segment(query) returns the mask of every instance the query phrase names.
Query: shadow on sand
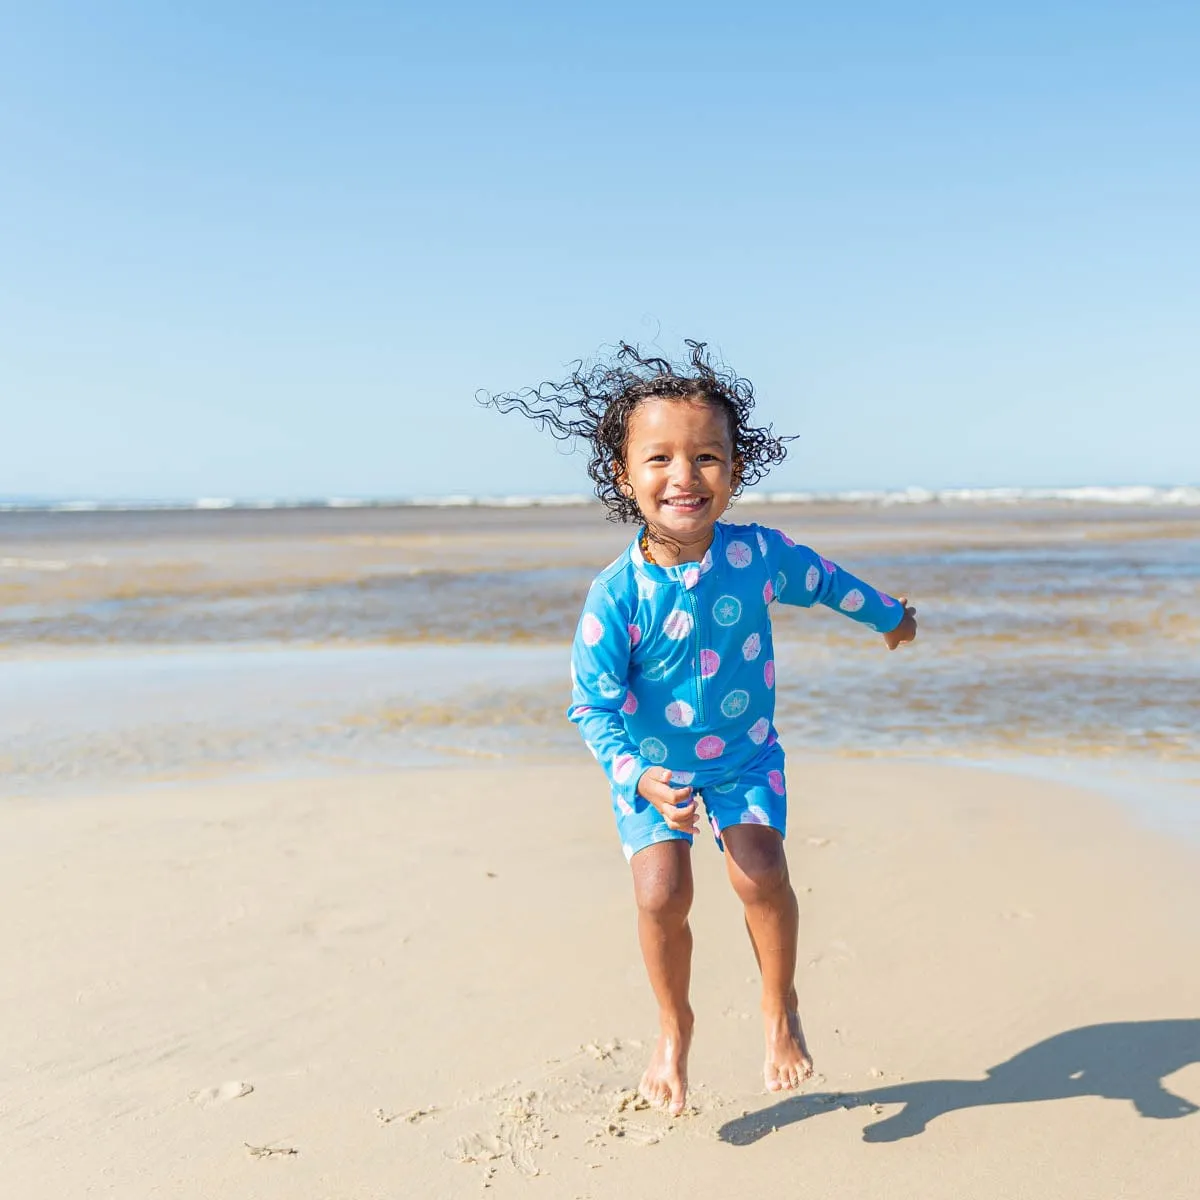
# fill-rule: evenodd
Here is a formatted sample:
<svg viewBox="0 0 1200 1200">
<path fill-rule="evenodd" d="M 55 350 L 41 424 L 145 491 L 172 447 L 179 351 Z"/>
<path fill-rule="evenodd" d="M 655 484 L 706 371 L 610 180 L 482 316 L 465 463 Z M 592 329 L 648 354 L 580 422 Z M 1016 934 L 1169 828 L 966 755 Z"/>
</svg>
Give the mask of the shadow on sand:
<svg viewBox="0 0 1200 1200">
<path fill-rule="evenodd" d="M 838 1108 L 903 1105 L 900 1111 L 864 1128 L 863 1139 L 870 1143 L 894 1142 L 921 1133 L 934 1118 L 966 1108 L 1091 1096 L 1130 1101 L 1142 1118 L 1175 1119 L 1198 1112 L 1197 1106 L 1165 1089 L 1161 1080 L 1184 1067 L 1200 1061 L 1200 1020 L 1183 1019 L 1093 1025 L 1058 1034 L 1034 1045 L 988 1071 L 980 1080 L 945 1079 L 907 1082 L 852 1093 L 824 1092 L 799 1095 L 729 1122 L 719 1129 L 720 1139 L 734 1145 L 749 1145 L 774 1130 Z"/>
</svg>

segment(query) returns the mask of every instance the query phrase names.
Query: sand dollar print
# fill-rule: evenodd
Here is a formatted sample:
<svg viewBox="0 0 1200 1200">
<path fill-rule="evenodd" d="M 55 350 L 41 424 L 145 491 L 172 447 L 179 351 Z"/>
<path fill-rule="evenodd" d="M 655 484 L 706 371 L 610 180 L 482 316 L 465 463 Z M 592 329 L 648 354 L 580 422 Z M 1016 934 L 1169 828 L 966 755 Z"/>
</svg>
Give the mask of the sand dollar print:
<svg viewBox="0 0 1200 1200">
<path fill-rule="evenodd" d="M 653 598 L 657 587 L 656 582 L 639 575 L 636 580 L 636 586 L 639 599 L 644 599 L 649 600 Z"/>
<path fill-rule="evenodd" d="M 638 701 L 632 690 L 628 690 L 620 710 L 627 715 L 632 715 L 636 713 L 638 709 Z"/>
<path fill-rule="evenodd" d="M 762 745 L 767 738 L 770 727 L 770 722 L 765 716 L 754 722 L 747 731 L 747 735 L 754 744 L 758 745 Z"/>
<path fill-rule="evenodd" d="M 768 773 L 767 780 L 768 784 L 773 792 L 780 796 L 785 795 L 785 786 L 783 774 L 777 770 L 773 770 Z"/>
<path fill-rule="evenodd" d="M 716 785 L 712 790 L 720 794 L 727 794 L 733 791 L 738 786 L 736 779 L 734 781 Z"/>
<path fill-rule="evenodd" d="M 667 637 L 677 641 L 686 638 L 693 628 L 693 620 L 691 614 L 686 610 L 677 608 L 671 611 L 664 620 L 663 629 Z"/>
<path fill-rule="evenodd" d="M 716 651 L 709 649 L 705 649 L 700 652 L 700 667 L 702 679 L 712 678 L 717 672 L 720 665 L 720 657 Z"/>
<path fill-rule="evenodd" d="M 634 849 L 632 845 L 627 843 L 622 843 L 622 851 L 627 862 L 631 861 L 634 854 Z"/>
<path fill-rule="evenodd" d="M 629 636 L 631 649 L 636 647 L 640 643 L 642 636 L 642 632 L 639 626 L 631 623 L 627 625 L 627 629 Z"/>
<path fill-rule="evenodd" d="M 661 681 L 667 673 L 668 665 L 665 659 L 653 659 L 646 662 L 643 666 L 642 670 L 645 678 L 653 682 Z"/>
<path fill-rule="evenodd" d="M 726 557 L 731 566 L 739 569 L 747 567 L 753 560 L 753 553 L 749 545 L 739 539 L 730 542 L 726 548 Z"/>
<path fill-rule="evenodd" d="M 693 724 L 695 715 L 692 706 L 683 700 L 674 700 L 666 706 L 665 715 L 668 722 L 675 727 L 687 727 Z"/>
<path fill-rule="evenodd" d="M 775 575 L 774 586 L 775 594 L 777 598 L 781 598 L 787 585 L 787 578 L 785 573 L 781 571 Z"/>
<path fill-rule="evenodd" d="M 713 617 L 717 624 L 726 627 L 734 626 L 741 617 L 742 609 L 741 603 L 736 597 L 729 595 L 723 595 L 716 602 L 713 609 Z"/>
<path fill-rule="evenodd" d="M 816 592 L 820 581 L 820 571 L 814 564 L 808 568 L 805 578 L 805 584 L 807 592 Z"/>
<path fill-rule="evenodd" d="M 757 532 L 756 537 L 760 552 L 763 556 L 765 558 L 767 554 L 767 542 L 762 532 Z"/>
<path fill-rule="evenodd" d="M 581 623 L 581 634 L 584 644 L 590 647 L 594 647 L 602 640 L 605 631 L 603 623 L 593 614 L 589 612 L 584 614 Z"/>
<path fill-rule="evenodd" d="M 705 760 L 710 760 L 720 757 L 724 752 L 725 744 L 722 739 L 714 735 L 709 735 L 702 738 L 696 743 L 695 752 L 698 758 Z"/>
<path fill-rule="evenodd" d="M 756 632 L 749 635 L 743 644 L 742 649 L 742 653 L 744 658 L 747 662 L 755 660 L 761 651 L 761 639 L 759 634 Z"/>
<path fill-rule="evenodd" d="M 763 671 L 763 675 L 765 686 L 769 689 L 773 688 L 775 683 L 775 668 L 773 660 L 767 660 L 764 665 Z"/>
<path fill-rule="evenodd" d="M 670 782 L 672 786 L 687 786 L 691 785 L 695 778 L 695 773 L 690 771 L 678 771 L 672 770 L 670 773 Z"/>
<path fill-rule="evenodd" d="M 618 794 L 616 800 L 618 808 L 622 815 L 629 816 L 633 815 L 635 811 L 633 807 L 622 795 Z"/>
<path fill-rule="evenodd" d="M 761 806 L 749 804 L 745 812 L 741 813 L 740 823 L 747 824 L 769 825 L 769 816 Z"/>
<path fill-rule="evenodd" d="M 611 699 L 622 696 L 625 690 L 621 682 L 608 672 L 603 672 L 596 677 L 595 685 L 597 690 L 603 697 Z"/>
<path fill-rule="evenodd" d="M 775 598 L 774 586 L 772 581 L 768 580 L 764 586 L 763 591 L 763 598 L 765 603 L 769 605 Z"/>
<path fill-rule="evenodd" d="M 840 603 L 839 608 L 846 612 L 857 612 L 862 608 L 865 602 L 865 598 L 861 590 L 854 588 L 846 594 Z"/>
<path fill-rule="evenodd" d="M 744 690 L 738 689 L 728 693 L 722 701 L 720 706 L 722 714 L 729 719 L 733 719 L 742 715 L 749 705 L 750 699 L 749 693 Z"/>
<path fill-rule="evenodd" d="M 877 595 L 885 607 L 893 607 L 896 605 L 897 601 L 885 593 L 877 591 Z"/>
<path fill-rule="evenodd" d="M 661 740 L 648 736 L 639 743 L 639 750 L 643 758 L 655 764 L 660 764 L 667 759 L 667 748 Z"/>
</svg>

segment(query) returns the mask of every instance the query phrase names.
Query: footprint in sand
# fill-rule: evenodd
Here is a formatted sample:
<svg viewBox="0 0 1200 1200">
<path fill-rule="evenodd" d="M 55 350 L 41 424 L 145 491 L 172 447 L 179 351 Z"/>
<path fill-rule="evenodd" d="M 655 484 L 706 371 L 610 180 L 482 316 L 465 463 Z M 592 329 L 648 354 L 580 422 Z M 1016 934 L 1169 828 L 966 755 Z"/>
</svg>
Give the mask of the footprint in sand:
<svg viewBox="0 0 1200 1200">
<path fill-rule="evenodd" d="M 248 1095 L 254 1091 L 253 1085 L 243 1081 L 230 1081 L 216 1086 L 207 1088 L 191 1093 L 189 1098 L 201 1108 L 206 1108 Z"/>
</svg>

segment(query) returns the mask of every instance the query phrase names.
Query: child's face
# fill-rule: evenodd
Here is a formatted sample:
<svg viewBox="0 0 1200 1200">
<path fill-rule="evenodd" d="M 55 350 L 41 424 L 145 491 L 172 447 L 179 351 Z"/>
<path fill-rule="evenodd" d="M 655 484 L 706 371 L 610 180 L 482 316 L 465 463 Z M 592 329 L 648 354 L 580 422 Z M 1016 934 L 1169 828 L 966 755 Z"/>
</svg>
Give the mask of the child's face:
<svg viewBox="0 0 1200 1200">
<path fill-rule="evenodd" d="M 704 401 L 687 399 L 651 399 L 639 404 L 629 418 L 627 430 L 626 463 L 621 482 L 631 488 L 639 509 L 653 529 L 686 545 L 703 539 L 728 505 L 736 479 L 728 421 L 723 411 Z"/>
</svg>

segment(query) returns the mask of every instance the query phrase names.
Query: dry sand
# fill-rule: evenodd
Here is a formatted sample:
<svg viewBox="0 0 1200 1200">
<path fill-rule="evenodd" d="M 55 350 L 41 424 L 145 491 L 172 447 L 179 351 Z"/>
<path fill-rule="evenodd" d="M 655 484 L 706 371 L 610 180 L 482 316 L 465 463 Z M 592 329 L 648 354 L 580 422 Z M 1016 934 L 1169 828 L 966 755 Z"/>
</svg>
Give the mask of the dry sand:
<svg viewBox="0 0 1200 1200">
<path fill-rule="evenodd" d="M 1183 1200 L 1200 1194 L 1200 852 L 1134 827 L 1102 797 L 1000 774 L 903 762 L 793 761 L 791 859 L 802 911 L 800 995 L 819 1075 L 798 1099 L 764 1095 L 753 959 L 714 846 L 697 844 L 694 1111 L 673 1122 L 631 1099 L 655 1025 L 637 951 L 629 884 L 595 767 L 433 771 L 316 781 L 172 787 L 97 798 L 6 802 L 0 813 L 0 960 L 0 1195 L 6 1200 L 72 1200 L 81 1196 L 347 1200 L 494 1195 L 562 1197 L 1130 1197 Z"/>
</svg>

